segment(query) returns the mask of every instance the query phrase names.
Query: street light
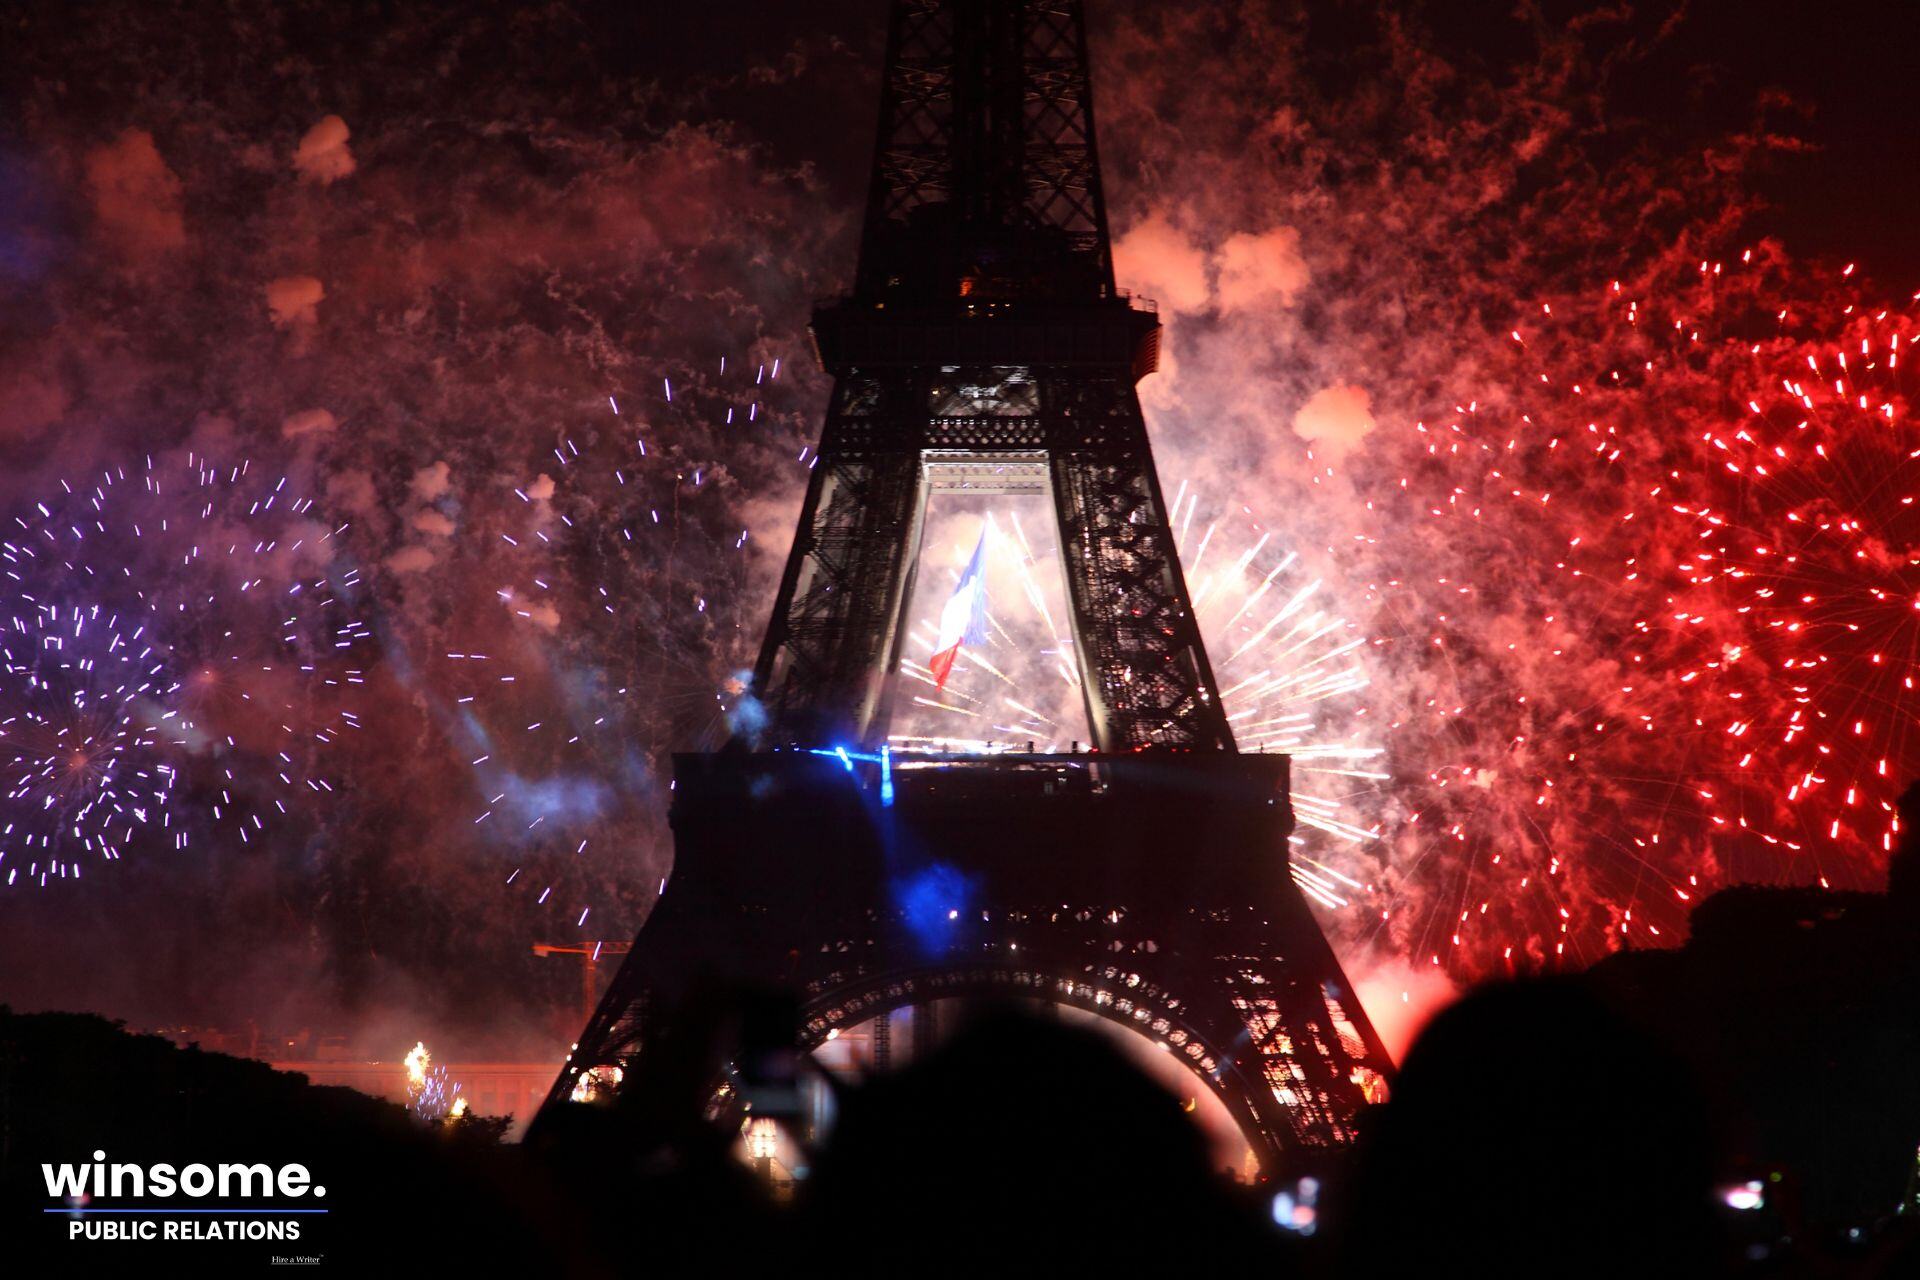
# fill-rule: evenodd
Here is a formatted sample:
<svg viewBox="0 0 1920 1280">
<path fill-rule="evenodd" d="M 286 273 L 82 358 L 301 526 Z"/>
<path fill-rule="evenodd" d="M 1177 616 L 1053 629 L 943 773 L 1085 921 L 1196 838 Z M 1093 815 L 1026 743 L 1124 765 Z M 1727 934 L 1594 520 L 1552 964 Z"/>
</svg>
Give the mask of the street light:
<svg viewBox="0 0 1920 1280">
<path fill-rule="evenodd" d="M 746 1143 L 749 1157 L 756 1171 L 771 1181 L 773 1174 L 773 1163 L 778 1141 L 778 1125 L 772 1118 L 759 1118 L 749 1121 L 746 1136 Z"/>
</svg>

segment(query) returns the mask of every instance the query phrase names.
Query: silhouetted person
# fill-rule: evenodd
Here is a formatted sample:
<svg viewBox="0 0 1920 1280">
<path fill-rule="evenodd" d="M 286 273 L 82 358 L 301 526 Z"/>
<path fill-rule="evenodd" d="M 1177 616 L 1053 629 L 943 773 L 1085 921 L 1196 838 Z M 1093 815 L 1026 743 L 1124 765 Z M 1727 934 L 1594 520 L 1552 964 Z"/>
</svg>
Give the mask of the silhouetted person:
<svg viewBox="0 0 1920 1280">
<path fill-rule="evenodd" d="M 1571 981 L 1556 980 L 1485 988 L 1441 1013 L 1412 1047 L 1366 1145 L 1345 1221 L 1346 1275 L 1360 1278 L 1446 1276 L 1703 1276 L 1717 1266 L 1711 1151 L 1703 1100 L 1680 1061 Z"/>
<path fill-rule="evenodd" d="M 1002 1009 L 983 1012 L 929 1057 L 853 1092 L 802 1193 L 810 1248 L 837 1272 L 954 1275 L 1140 1275 L 1171 1266 L 1205 1275 L 1222 1264 L 1261 1264 L 1270 1276 L 1275 1240 L 1228 1196 L 1220 1176 L 1211 1169 L 1204 1138 L 1180 1104 L 1096 1033 Z"/>
<path fill-rule="evenodd" d="M 768 1186 L 734 1155 L 735 1136 L 706 1115 L 726 1061 L 738 1054 L 739 1027 L 756 1005 L 756 995 L 701 983 L 652 1028 L 647 1052 L 637 1057 L 611 1103 L 571 1104 L 546 1113 L 528 1135 L 527 1151 L 551 1171 L 599 1234 L 595 1243 L 612 1257 L 638 1249 L 646 1272 L 663 1276 L 747 1274 L 776 1269 L 789 1254 L 785 1222 L 772 1203 Z"/>
<path fill-rule="evenodd" d="M 1897 811 L 1901 829 L 1900 840 L 1889 861 L 1887 877 L 1888 895 L 1909 908 L 1920 908 L 1920 781 L 1915 781 L 1904 791 L 1897 802 Z"/>
</svg>

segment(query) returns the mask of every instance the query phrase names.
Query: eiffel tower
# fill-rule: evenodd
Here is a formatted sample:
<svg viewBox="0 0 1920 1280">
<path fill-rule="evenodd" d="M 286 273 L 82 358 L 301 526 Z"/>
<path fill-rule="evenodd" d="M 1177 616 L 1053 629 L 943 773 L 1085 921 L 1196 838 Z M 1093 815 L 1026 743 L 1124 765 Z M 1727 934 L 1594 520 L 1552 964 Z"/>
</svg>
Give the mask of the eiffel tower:
<svg viewBox="0 0 1920 1280">
<path fill-rule="evenodd" d="M 611 1088 L 647 1049 L 651 1024 L 702 981 L 783 989 L 799 1001 L 801 1050 L 891 1011 L 947 998 L 1019 997 L 1076 1007 L 1129 1028 L 1177 1056 L 1217 1093 L 1269 1174 L 1299 1150 L 1349 1144 L 1364 1106 L 1383 1094 L 1389 1058 L 1288 873 L 1288 760 L 1237 752 L 1189 600 L 1135 387 L 1158 364 L 1158 316 L 1114 286 L 1080 0 L 893 0 L 878 138 L 854 290 L 813 313 L 814 346 L 835 383 L 798 527 L 753 680 L 765 730 L 718 753 L 674 756 L 674 874 L 549 1094 L 545 1112 Z M 893 751 L 887 740 L 928 495 L 940 492 L 1027 494 L 1050 501 L 1057 523 L 1091 749 L 1069 753 L 959 755 Z"/>
</svg>

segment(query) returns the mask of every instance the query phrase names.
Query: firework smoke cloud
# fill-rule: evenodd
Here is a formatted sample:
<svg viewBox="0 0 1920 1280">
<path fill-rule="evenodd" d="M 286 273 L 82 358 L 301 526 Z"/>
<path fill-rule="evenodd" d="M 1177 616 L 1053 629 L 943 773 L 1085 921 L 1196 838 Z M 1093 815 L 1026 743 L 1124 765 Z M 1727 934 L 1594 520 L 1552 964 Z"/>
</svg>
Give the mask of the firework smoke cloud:
<svg viewBox="0 0 1920 1280">
<path fill-rule="evenodd" d="M 759 23 L 546 3 L 486 12 L 428 5 L 375 30 L 302 2 L 206 15 L 171 6 L 101 5 L 84 25 L 29 5 L 0 57 L 12 125 L 0 145 L 0 508 L 8 512 L 6 690 L 8 820 L 36 833 L 7 847 L 6 964 L 36 1000 L 204 1019 L 263 1017 L 249 975 L 295 966 L 314 977 L 301 1016 L 457 1024 L 480 1008 L 496 1030 L 568 996 L 572 976 L 526 959 L 529 936 L 628 937 L 667 875 L 666 754 L 714 743 L 758 712 L 746 680 L 793 524 L 826 389 L 803 336 L 809 306 L 850 274 L 880 36 L 861 5 L 806 6 Z M 1688 116 L 1642 83 L 1687 85 L 1684 14 L 1519 15 L 1490 48 L 1377 5 L 1326 12 L 1251 1 L 1221 7 L 1094 6 L 1103 153 L 1121 283 L 1159 301 L 1166 348 L 1142 394 L 1204 627 L 1243 749 L 1291 750 L 1299 761 L 1295 868 L 1349 961 L 1411 1004 L 1454 981 L 1676 939 L 1689 902 L 1734 877 L 1871 884 L 1897 831 L 1890 801 L 1914 770 L 1901 711 L 1912 680 L 1910 291 L 1776 232 L 1764 191 L 1804 151 L 1792 102 L 1756 91 Z M 1079 694 L 1044 519 L 956 504 L 930 518 L 914 635 L 922 637 L 983 517 L 995 519 L 989 637 L 938 694 L 924 682 L 894 730 L 906 741 L 1070 742 Z M 67 536 L 98 494 L 171 507 L 176 526 Z M 228 921 L 193 937 L 151 919 Z M 250 504 L 282 491 L 267 530 Z M 272 77 L 234 74 L 224 49 Z"/>
</svg>

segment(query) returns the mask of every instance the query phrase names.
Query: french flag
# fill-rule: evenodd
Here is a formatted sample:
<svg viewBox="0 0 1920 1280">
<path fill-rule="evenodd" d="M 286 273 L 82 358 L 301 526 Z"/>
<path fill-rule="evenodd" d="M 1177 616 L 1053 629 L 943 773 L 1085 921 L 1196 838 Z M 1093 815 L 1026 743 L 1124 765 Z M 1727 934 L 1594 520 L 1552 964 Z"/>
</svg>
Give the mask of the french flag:
<svg viewBox="0 0 1920 1280">
<path fill-rule="evenodd" d="M 929 665 L 936 680 L 936 687 L 943 691 L 963 644 L 981 645 L 986 639 L 987 597 L 983 568 L 985 546 L 987 541 L 987 525 L 983 523 L 979 539 L 964 572 L 941 613 L 936 652 Z"/>
</svg>

